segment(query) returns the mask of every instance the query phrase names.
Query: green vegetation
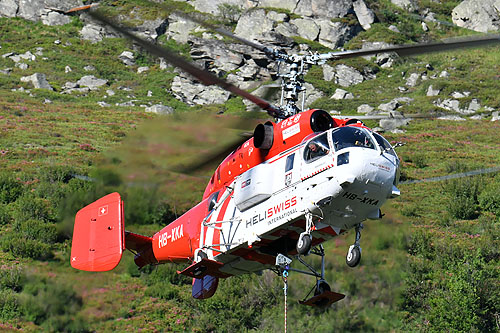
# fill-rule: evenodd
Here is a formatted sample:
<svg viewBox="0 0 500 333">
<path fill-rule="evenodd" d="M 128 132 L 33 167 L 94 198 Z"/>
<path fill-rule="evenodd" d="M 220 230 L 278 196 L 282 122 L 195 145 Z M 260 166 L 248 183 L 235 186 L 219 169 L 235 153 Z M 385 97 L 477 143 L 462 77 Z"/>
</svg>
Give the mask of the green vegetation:
<svg viewBox="0 0 500 333">
<path fill-rule="evenodd" d="M 284 305 L 282 280 L 270 271 L 222 280 L 214 297 L 203 302 L 191 299 L 191 280 L 177 274 L 183 265 L 164 265 L 138 270 L 128 252 L 114 271 L 97 274 L 73 270 L 69 263 L 73 221 L 77 210 L 103 195 L 117 190 L 124 198 L 127 229 L 150 236 L 199 201 L 210 173 L 210 167 L 193 178 L 167 171 L 171 165 L 190 161 L 216 144 L 232 141 L 235 130 L 254 122 L 249 118 L 243 122 L 227 117 L 214 117 L 222 108 L 229 114 L 239 114 L 243 108 L 242 98 L 232 98 L 225 106 L 188 107 L 166 92 L 175 74 L 169 69 L 161 71 L 156 59 L 136 49 L 127 41 L 111 38 L 95 44 L 78 39 L 82 23 L 76 18 L 67 26 L 51 27 L 18 19 L 0 19 L 1 53 L 41 50 L 43 55 L 28 63 L 28 70 L 22 70 L 6 57 L 0 57 L 0 69 L 13 68 L 9 75 L 0 74 L 0 280 L 0 330 L 51 331 L 192 331 L 196 332 L 279 331 L 283 329 Z M 354 236 L 351 232 L 326 243 L 326 276 L 333 290 L 347 294 L 345 299 L 324 310 L 306 309 L 297 303 L 313 285 L 314 279 L 293 274 L 289 277 L 288 324 L 295 331 L 372 331 L 491 332 L 498 330 L 500 309 L 500 174 L 491 174 L 441 183 L 400 184 L 402 196 L 383 207 L 384 219 L 367 222 L 362 236 L 363 256 L 360 268 L 351 269 L 345 265 L 345 253 Z M 428 77 L 449 69 L 453 76 L 420 83 L 404 94 L 414 99 L 403 112 L 429 112 L 436 108 L 425 93 L 430 83 L 446 96 L 455 91 L 468 91 L 484 105 L 500 108 L 496 74 L 500 63 L 498 47 L 398 59 L 392 69 L 380 68 L 364 58 L 342 62 L 361 70 L 372 70 L 378 77 L 349 88 L 356 99 L 340 101 L 328 99 L 338 86 L 323 81 L 321 68 L 313 68 L 305 77 L 328 96 L 317 101 L 314 106 L 351 112 L 364 103 L 379 105 L 401 95 L 396 87 L 405 85 L 402 73 L 427 71 Z M 384 135 L 389 141 L 407 143 L 397 150 L 402 162 L 402 179 L 421 179 L 500 165 L 499 124 L 488 120 L 459 123 L 440 120 L 413 121 L 405 133 Z M 425 36 L 419 23 L 411 23 L 411 16 L 386 1 L 367 1 L 381 21 L 349 43 L 349 48 L 359 48 L 364 40 L 398 43 L 466 32 L 430 24 L 431 32 Z M 86 74 L 106 79 L 116 95 L 108 96 L 103 89 L 82 95 L 60 94 L 66 81 L 74 82 Z M 141 1 L 103 1 L 101 6 L 114 14 L 130 13 L 141 5 L 129 24 L 168 14 L 158 13 Z M 214 115 L 205 120 L 198 114 L 165 118 L 145 113 L 142 106 L 115 106 L 123 102 L 132 94 L 138 105 L 167 104 L 183 115 L 202 110 Z M 45 73 L 55 91 L 36 90 L 19 78 L 38 72 Z M 420 7 L 429 7 L 443 20 L 459 1 L 421 1 Z M 127 67 L 117 57 L 124 50 L 133 50 L 138 65 Z M 188 56 L 188 46 L 161 39 L 162 43 Z M 192 7 L 183 2 L 165 1 L 170 8 L 192 11 Z M 231 22 L 234 8 L 227 7 L 221 18 Z M 149 72 L 138 75 L 136 66 L 149 65 Z M 397 35 L 386 28 L 395 24 L 404 34 Z M 111 107 L 98 106 L 97 101 L 106 101 Z M 90 64 L 96 68 L 89 73 L 83 68 Z M 306 258 L 318 265 L 318 258 Z M 65 73 L 66 64 L 73 70 Z"/>
</svg>

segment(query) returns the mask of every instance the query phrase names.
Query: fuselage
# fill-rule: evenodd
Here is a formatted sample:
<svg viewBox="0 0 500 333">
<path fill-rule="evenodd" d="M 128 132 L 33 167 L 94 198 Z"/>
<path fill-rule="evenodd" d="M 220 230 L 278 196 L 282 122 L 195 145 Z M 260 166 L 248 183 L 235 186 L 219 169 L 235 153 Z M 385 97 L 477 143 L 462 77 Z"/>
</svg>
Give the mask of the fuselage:
<svg viewBox="0 0 500 333">
<path fill-rule="evenodd" d="M 328 126 L 320 126 L 323 130 L 316 132 L 310 118 L 320 110 L 310 110 L 273 125 L 273 141 L 271 149 L 264 149 L 254 146 L 254 137 L 239 147 L 219 165 L 206 188 L 202 202 L 153 236 L 153 253 L 158 262 L 194 260 L 197 253 L 201 251 L 210 258 L 226 264 L 220 269 L 231 276 L 260 270 L 273 265 L 277 253 L 293 254 L 298 235 L 304 231 L 306 214 L 313 216 L 314 224 L 311 234 L 315 246 L 335 236 L 369 218 L 380 218 L 380 208 L 387 199 L 399 194 L 396 188 L 399 170 L 399 161 L 392 147 L 383 137 L 369 129 L 359 122 L 332 119 Z"/>
</svg>

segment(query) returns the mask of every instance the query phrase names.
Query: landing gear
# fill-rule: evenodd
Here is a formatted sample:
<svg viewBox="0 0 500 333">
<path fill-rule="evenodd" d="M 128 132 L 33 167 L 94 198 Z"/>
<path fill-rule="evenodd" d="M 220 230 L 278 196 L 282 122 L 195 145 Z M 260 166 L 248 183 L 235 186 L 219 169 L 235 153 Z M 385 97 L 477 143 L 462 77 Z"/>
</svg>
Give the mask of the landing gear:
<svg viewBox="0 0 500 333">
<path fill-rule="evenodd" d="M 349 247 L 349 249 L 346 256 L 346 262 L 349 267 L 355 267 L 359 264 L 361 257 L 361 252 L 360 241 L 359 243 L 361 236 L 361 229 L 364 227 L 361 223 L 355 226 L 356 233 L 355 242 L 355 243 Z"/>
<path fill-rule="evenodd" d="M 202 250 L 203 249 L 198 249 L 196 253 L 195 252 L 194 260 L 195 262 L 199 262 L 203 259 L 208 259 L 208 257 L 207 253 Z"/>
<path fill-rule="evenodd" d="M 299 238 L 296 245 L 296 249 L 299 255 L 308 255 L 311 249 L 312 241 L 311 233 L 313 229 L 314 226 L 313 221 L 313 215 L 309 212 L 308 211 L 305 215 L 306 221 L 306 230 L 300 234 Z"/>
<path fill-rule="evenodd" d="M 324 280 L 320 279 L 321 280 L 317 280 L 315 289 L 314 293 L 314 297 L 315 296 L 322 294 L 326 291 L 331 291 L 331 289 L 328 283 Z"/>
<path fill-rule="evenodd" d="M 311 235 L 303 233 L 302 233 L 299 238 L 297 242 L 296 249 L 299 255 L 306 255 L 310 252 L 312 243 Z"/>
<path fill-rule="evenodd" d="M 279 253 L 276 259 L 276 273 L 281 276 L 284 271 L 286 271 L 288 277 L 288 271 L 292 271 L 316 277 L 316 282 L 314 286 L 302 301 L 299 301 L 300 304 L 319 307 L 324 307 L 329 305 L 344 298 L 345 295 L 333 292 L 332 292 L 330 287 L 324 278 L 325 273 L 324 248 L 320 245 L 311 249 L 309 253 L 321 256 L 321 272 L 317 271 L 302 258 L 301 255 L 297 255 L 295 258 L 310 270 L 308 271 L 301 270 L 289 267 L 292 261 L 293 260 Z M 312 297 L 309 295 L 313 294 Z"/>
</svg>

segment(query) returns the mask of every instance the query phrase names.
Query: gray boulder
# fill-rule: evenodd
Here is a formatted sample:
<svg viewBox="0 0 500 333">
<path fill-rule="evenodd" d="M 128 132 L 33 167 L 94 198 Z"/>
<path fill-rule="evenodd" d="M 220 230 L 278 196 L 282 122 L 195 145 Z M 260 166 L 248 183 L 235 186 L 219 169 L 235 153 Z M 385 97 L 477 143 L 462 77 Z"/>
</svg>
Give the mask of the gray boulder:
<svg viewBox="0 0 500 333">
<path fill-rule="evenodd" d="M 344 99 L 352 99 L 354 98 L 353 94 L 345 90 L 337 88 L 335 92 L 331 97 L 331 99 L 341 100 Z"/>
<path fill-rule="evenodd" d="M 102 27 L 96 24 L 91 23 L 84 26 L 80 32 L 80 35 L 82 39 L 91 41 L 92 43 L 96 43 L 100 41 L 104 38 L 105 33 L 105 29 Z"/>
<path fill-rule="evenodd" d="M 165 115 L 171 114 L 175 111 L 174 110 L 172 107 L 159 104 L 158 104 L 148 107 L 145 108 L 145 112 L 149 112 L 158 114 Z"/>
<path fill-rule="evenodd" d="M 324 81 L 332 81 L 337 84 L 343 87 L 347 87 L 358 84 L 364 81 L 364 76 L 357 70 L 351 67 L 342 64 L 334 67 L 330 66 L 326 64 L 323 65 L 323 69 Z"/>
<path fill-rule="evenodd" d="M 31 82 L 33 85 L 35 89 L 43 89 L 54 90 L 50 85 L 46 79 L 46 75 L 41 73 L 35 73 L 34 75 L 21 77 L 21 82 Z"/>
<path fill-rule="evenodd" d="M 471 0 L 465 0 L 452 10 L 452 17 L 453 23 L 461 27 L 481 32 L 495 31 L 500 28 L 500 18 L 499 14 L 500 10 L 500 0 L 485 0 L 481 1 Z"/>
<path fill-rule="evenodd" d="M 334 49 L 342 46 L 348 41 L 357 35 L 362 30 L 361 26 L 357 25 L 350 25 L 346 23 L 340 22 L 333 22 L 329 19 L 316 19 L 316 23 L 320 26 L 319 42 L 324 45 L 332 49 Z"/>
<path fill-rule="evenodd" d="M 209 0 L 211 1 L 203 0 L 194 0 L 189 3 L 194 6 L 196 10 L 201 12 L 208 13 L 215 15 L 221 15 L 220 6 L 225 4 L 232 5 L 236 6 L 240 8 L 249 8 L 254 6 L 251 1 L 241 0 Z M 276 7 L 282 7 L 278 6 L 273 6 Z M 287 1 L 282 1 L 285 2 Z"/>
<path fill-rule="evenodd" d="M 295 19 L 290 21 L 290 24 L 294 25 L 297 29 L 297 35 L 304 38 L 312 41 L 317 40 L 318 37 L 320 32 L 320 27 L 316 24 L 314 19 L 306 18 L 303 18 L 299 19 Z"/>
<path fill-rule="evenodd" d="M 367 114 L 372 112 L 374 109 L 373 107 L 367 104 L 363 104 L 359 106 L 358 105 L 357 112 L 360 113 Z"/>
<path fill-rule="evenodd" d="M 242 15 L 237 24 L 234 33 L 237 35 L 247 39 L 254 40 L 268 40 L 272 41 L 273 39 L 269 32 L 273 30 L 274 22 L 267 17 L 265 10 L 259 9 L 255 10 L 249 11 Z"/>
<path fill-rule="evenodd" d="M 8 18 L 16 17 L 19 8 L 18 1 L 12 0 L 1 0 L 0 3 L 0 17 L 10 17 Z"/>
<path fill-rule="evenodd" d="M 127 66 L 134 66 L 135 64 L 135 58 L 133 52 L 129 51 L 124 51 L 117 57 Z"/>
<path fill-rule="evenodd" d="M 0 0 L 0 16 L 7 17 L 18 17 L 33 21 L 41 21 L 45 24 L 52 25 L 60 25 L 68 23 L 70 22 L 69 16 L 63 14 L 63 12 L 75 7 L 82 6 L 83 2 L 80 0 L 66 0 L 62 1 L 54 0 Z"/>
<path fill-rule="evenodd" d="M 404 117 L 401 113 L 397 112 L 391 112 L 390 117 L 382 119 L 379 121 L 379 125 L 383 130 L 384 131 L 396 133 L 401 133 L 402 131 L 400 128 L 408 125 L 411 119 Z"/>
<path fill-rule="evenodd" d="M 419 9 L 415 0 L 391 0 L 392 3 L 397 6 L 401 8 L 411 12 L 417 9 Z"/>
<path fill-rule="evenodd" d="M 367 6 L 363 0 L 357 0 L 353 2 L 353 8 L 356 15 L 361 26 L 362 26 L 364 30 L 367 30 L 371 28 L 371 24 L 375 22 L 375 16 L 372 10 L 369 8 Z"/>
<path fill-rule="evenodd" d="M 441 90 L 439 89 L 434 89 L 432 85 L 431 84 L 428 88 L 426 95 L 429 96 L 435 96 L 439 95 L 439 94 Z"/>
<path fill-rule="evenodd" d="M 202 84 L 181 76 L 174 77 L 171 87 L 172 92 L 176 98 L 190 105 L 222 104 L 229 99 L 230 93 L 217 86 L 206 86 Z"/>
<path fill-rule="evenodd" d="M 217 71 L 221 70 L 227 72 L 235 70 L 243 64 L 243 57 L 240 53 L 232 51 L 226 44 L 218 40 L 211 40 L 196 38 L 192 38 L 191 57 L 203 68 L 215 67 Z"/>
<path fill-rule="evenodd" d="M 165 33 L 169 38 L 171 38 L 177 42 L 183 44 L 187 43 L 190 38 L 189 36 L 191 32 L 192 32 L 199 26 L 195 23 L 189 20 L 185 19 L 174 13 L 170 15 L 168 21 L 169 23 Z"/>
<path fill-rule="evenodd" d="M 108 81 L 104 79 L 99 79 L 92 75 L 86 75 L 88 76 L 83 76 L 79 81 L 78 79 L 77 84 L 81 87 L 87 87 L 91 90 L 96 90 L 107 83 Z"/>
<path fill-rule="evenodd" d="M 43 24 L 51 26 L 62 25 L 70 23 L 70 17 L 61 13 L 47 9 L 43 9 L 40 14 L 40 18 Z"/>
<path fill-rule="evenodd" d="M 496 111 L 492 113 L 492 117 L 491 121 L 499 121 L 500 119 L 500 115 L 499 111 Z"/>
<path fill-rule="evenodd" d="M 344 17 L 345 16 L 353 11 L 353 0 L 337 0 L 333 1 L 329 0 L 300 0 L 297 6 L 293 12 L 303 16 L 329 18 L 327 19 Z"/>
</svg>

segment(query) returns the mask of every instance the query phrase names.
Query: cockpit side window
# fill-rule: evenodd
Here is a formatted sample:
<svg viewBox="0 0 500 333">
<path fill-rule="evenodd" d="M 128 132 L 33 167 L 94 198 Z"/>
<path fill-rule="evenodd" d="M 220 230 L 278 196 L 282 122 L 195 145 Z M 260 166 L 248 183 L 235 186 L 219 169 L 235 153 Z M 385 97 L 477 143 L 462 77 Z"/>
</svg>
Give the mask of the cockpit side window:
<svg viewBox="0 0 500 333">
<path fill-rule="evenodd" d="M 286 172 L 287 172 L 293 169 L 295 153 L 294 154 L 288 155 L 286 160 L 285 171 Z"/>
<path fill-rule="evenodd" d="M 380 135 L 376 133 L 373 133 L 374 136 L 377 142 L 380 146 L 383 151 L 388 153 L 394 156 L 396 156 L 396 154 L 390 143 Z"/>
<path fill-rule="evenodd" d="M 329 146 L 327 137 L 326 133 L 313 139 L 307 143 L 304 152 L 304 158 L 307 163 L 314 161 L 328 154 L 329 150 Z"/>
<path fill-rule="evenodd" d="M 361 128 L 357 127 L 342 127 L 332 132 L 332 139 L 335 151 L 338 151 L 345 148 L 354 147 L 359 147 L 363 148 L 376 149 L 376 145 L 367 131 Z"/>
</svg>

